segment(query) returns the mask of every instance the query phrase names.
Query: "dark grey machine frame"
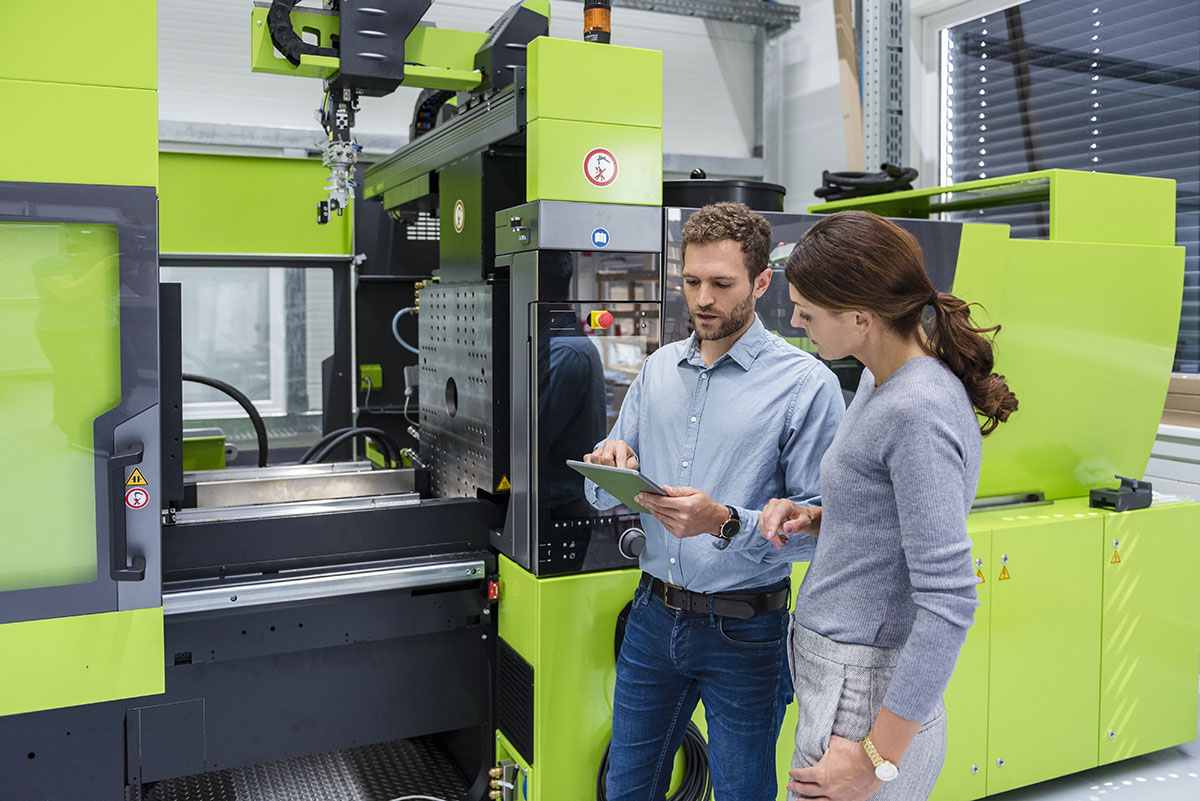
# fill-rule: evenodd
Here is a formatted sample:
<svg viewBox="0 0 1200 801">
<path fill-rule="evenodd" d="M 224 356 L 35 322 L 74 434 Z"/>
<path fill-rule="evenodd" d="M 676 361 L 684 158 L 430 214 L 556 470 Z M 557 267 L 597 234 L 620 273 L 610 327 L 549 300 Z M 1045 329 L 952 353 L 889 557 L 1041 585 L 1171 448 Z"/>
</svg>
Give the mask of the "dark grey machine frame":
<svg viewBox="0 0 1200 801">
<path fill-rule="evenodd" d="M 160 535 L 160 455 L 158 336 L 157 196 L 153 187 L 0 182 L 0 222 L 80 223 L 115 226 L 118 237 L 121 400 L 116 407 L 97 418 L 94 423 L 97 578 L 92 583 L 0 592 L 0 624 L 5 623 L 157 607 L 161 606 Z M 150 503 L 142 512 L 127 516 L 123 495 L 126 469 L 137 465 L 149 483 Z"/>
</svg>

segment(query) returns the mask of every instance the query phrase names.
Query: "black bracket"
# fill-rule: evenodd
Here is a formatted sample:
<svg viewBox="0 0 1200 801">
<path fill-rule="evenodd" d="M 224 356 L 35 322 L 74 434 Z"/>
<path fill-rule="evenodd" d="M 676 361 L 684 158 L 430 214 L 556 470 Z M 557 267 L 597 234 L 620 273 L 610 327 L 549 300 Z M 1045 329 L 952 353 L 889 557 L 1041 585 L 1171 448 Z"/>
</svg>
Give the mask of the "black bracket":
<svg viewBox="0 0 1200 801">
<path fill-rule="evenodd" d="M 1150 482 L 1142 481 L 1122 476 L 1114 476 L 1122 482 L 1119 488 L 1104 488 L 1091 490 L 1089 497 L 1089 506 L 1095 508 L 1110 508 L 1117 512 L 1122 512 L 1150 507 L 1152 500 L 1152 486 Z"/>
</svg>

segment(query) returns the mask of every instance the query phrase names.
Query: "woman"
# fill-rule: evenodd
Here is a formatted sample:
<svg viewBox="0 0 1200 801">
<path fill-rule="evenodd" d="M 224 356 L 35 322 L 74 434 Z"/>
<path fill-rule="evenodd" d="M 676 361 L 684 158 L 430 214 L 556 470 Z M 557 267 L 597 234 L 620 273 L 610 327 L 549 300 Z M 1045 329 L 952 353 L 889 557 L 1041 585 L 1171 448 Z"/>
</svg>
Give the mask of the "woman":
<svg viewBox="0 0 1200 801">
<path fill-rule="evenodd" d="M 993 368 L 992 343 L 983 335 L 999 329 L 973 327 L 968 304 L 951 294 L 936 292 L 924 270 L 922 249 L 910 234 L 887 220 L 866 212 L 848 211 L 830 215 L 811 228 L 790 255 L 785 271 L 794 308 L 793 325 L 804 328 L 825 360 L 856 356 L 865 366 L 859 389 L 821 465 L 822 508 L 802 507 L 784 499 L 771 500 L 760 519 L 760 533 L 778 547 L 792 534 L 819 535 L 815 556 L 797 598 L 789 647 L 799 712 L 789 798 L 818 797 L 838 801 L 927 799 L 938 777 L 945 754 L 945 713 L 941 699 L 978 603 L 966 521 L 978 485 L 982 438 L 1017 409 L 1017 399 Z M 932 324 L 926 334 L 926 307 L 932 307 Z"/>
</svg>

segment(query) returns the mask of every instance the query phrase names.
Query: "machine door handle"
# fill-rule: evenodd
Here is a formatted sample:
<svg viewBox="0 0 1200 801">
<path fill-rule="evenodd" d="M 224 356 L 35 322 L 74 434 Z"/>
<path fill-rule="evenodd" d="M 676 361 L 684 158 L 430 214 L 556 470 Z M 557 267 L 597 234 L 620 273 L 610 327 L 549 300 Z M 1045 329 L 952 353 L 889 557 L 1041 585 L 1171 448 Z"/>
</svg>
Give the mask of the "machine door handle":
<svg viewBox="0 0 1200 801">
<path fill-rule="evenodd" d="M 143 444 L 138 444 L 130 452 L 114 455 L 108 459 L 108 470 L 110 493 L 111 552 L 110 575 L 113 581 L 142 581 L 145 577 L 146 559 L 141 556 L 135 557 L 131 565 L 128 559 L 128 546 L 124 489 L 124 468 L 142 463 L 144 452 Z"/>
</svg>

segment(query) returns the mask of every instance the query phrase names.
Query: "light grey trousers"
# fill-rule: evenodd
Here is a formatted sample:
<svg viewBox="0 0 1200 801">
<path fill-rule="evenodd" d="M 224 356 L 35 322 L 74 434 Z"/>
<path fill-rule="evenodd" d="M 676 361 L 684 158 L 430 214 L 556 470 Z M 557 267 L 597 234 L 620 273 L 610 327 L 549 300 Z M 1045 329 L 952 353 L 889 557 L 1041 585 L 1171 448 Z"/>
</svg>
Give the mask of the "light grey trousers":
<svg viewBox="0 0 1200 801">
<path fill-rule="evenodd" d="M 858 742 L 868 733 L 879 713 L 900 653 L 899 649 L 839 643 L 796 624 L 793 619 L 789 633 L 789 659 L 799 716 L 791 768 L 814 766 L 827 751 L 832 734 Z M 899 776 L 871 796 L 871 801 L 917 801 L 928 798 L 941 771 L 946 749 L 946 718 L 944 706 L 940 701 L 932 716 L 922 726 L 900 764 Z M 789 791 L 788 801 L 804 798 Z"/>
</svg>

